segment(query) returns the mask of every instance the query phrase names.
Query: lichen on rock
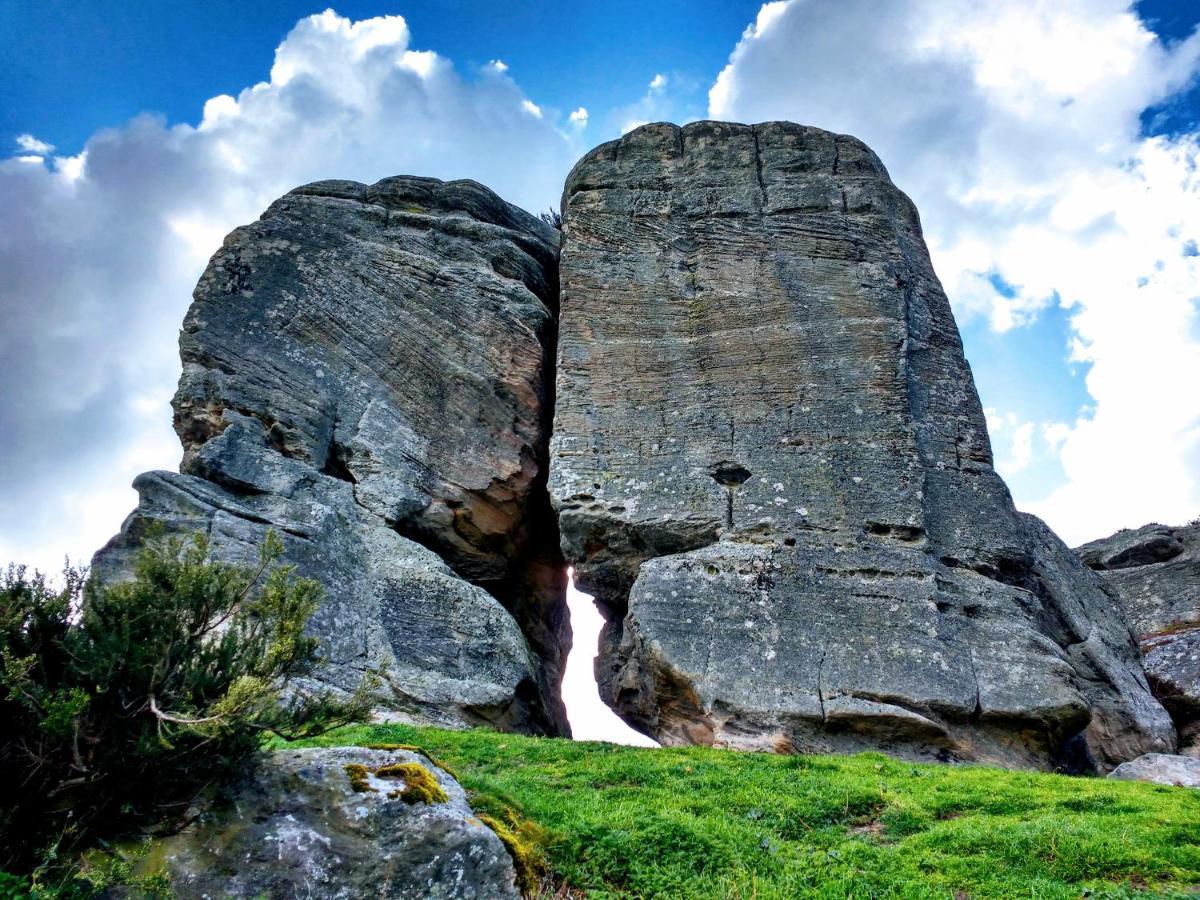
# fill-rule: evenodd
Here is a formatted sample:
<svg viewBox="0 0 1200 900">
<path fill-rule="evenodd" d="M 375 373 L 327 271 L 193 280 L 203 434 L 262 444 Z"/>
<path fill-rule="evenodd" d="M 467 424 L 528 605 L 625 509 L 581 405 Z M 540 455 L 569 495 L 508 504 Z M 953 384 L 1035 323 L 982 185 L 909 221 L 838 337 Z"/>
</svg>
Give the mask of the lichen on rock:
<svg viewBox="0 0 1200 900">
<path fill-rule="evenodd" d="M 471 900 L 519 897 L 516 872 L 506 844 L 473 814 L 461 785 L 425 758 L 411 752 L 347 747 L 276 751 L 265 756 L 258 768 L 233 787 L 226 801 L 211 804 L 183 832 L 153 842 L 143 864 L 164 869 L 178 898 L 319 896 L 342 900 L 364 897 L 403 898 L 420 897 Z"/>
</svg>

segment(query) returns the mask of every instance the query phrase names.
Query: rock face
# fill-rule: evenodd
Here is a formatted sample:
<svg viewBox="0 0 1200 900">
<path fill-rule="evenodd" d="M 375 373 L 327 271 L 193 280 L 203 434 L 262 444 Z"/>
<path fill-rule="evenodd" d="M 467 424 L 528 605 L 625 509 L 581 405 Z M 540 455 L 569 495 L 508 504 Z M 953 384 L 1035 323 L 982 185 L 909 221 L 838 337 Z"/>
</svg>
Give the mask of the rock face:
<svg viewBox="0 0 1200 900">
<path fill-rule="evenodd" d="M 363 670 L 388 664 L 389 706 L 426 721 L 457 725 L 485 722 L 528 731 L 562 733 L 568 727 L 557 691 L 570 642 L 556 524 L 545 489 L 557 299 L 557 232 L 475 183 L 401 177 L 375 183 L 323 182 L 296 189 L 273 204 L 259 221 L 231 233 L 197 286 L 181 337 L 183 372 L 174 402 L 175 426 L 185 449 L 180 474 L 150 473 L 139 478 L 140 505 L 93 563 L 101 577 L 120 577 L 154 522 L 174 531 L 207 531 L 217 557 L 248 561 L 267 527 L 284 537 L 287 561 L 326 586 L 327 601 L 315 620 L 338 684 L 354 683 Z"/>
<path fill-rule="evenodd" d="M 604 698 L 628 723 L 663 742 L 806 751 L 876 747 L 907 755 L 986 760 L 1015 765 L 1111 765 L 1148 751 L 1174 748 L 1172 724 L 1147 689 L 1130 629 L 1098 581 L 1039 520 L 1015 512 L 1007 488 L 994 470 L 984 419 L 947 300 L 932 270 L 915 209 L 867 146 L 852 138 L 783 122 L 752 126 L 704 122 L 642 127 L 589 153 L 572 171 L 565 188 L 559 362 L 550 485 L 566 555 L 608 619 L 596 672 Z"/>
<path fill-rule="evenodd" d="M 155 842 L 144 865 L 164 869 L 178 898 L 238 897 L 303 898 L 462 898 L 519 898 L 512 859 L 496 834 L 474 816 L 458 783 L 420 753 L 354 748 L 284 750 L 269 755 L 227 802 L 207 811 L 183 832 Z M 409 787 L 404 778 L 390 774 L 406 764 L 417 766 L 435 780 L 447 799 L 426 802 L 402 796 Z"/>
<path fill-rule="evenodd" d="M 1183 787 L 1200 788 L 1200 760 L 1184 756 L 1154 753 L 1150 753 L 1120 765 L 1107 776 L 1116 779 L 1140 781 Z"/>
<path fill-rule="evenodd" d="M 1187 754 L 1200 756 L 1200 524 L 1174 528 L 1152 523 L 1135 530 L 1126 530 L 1076 549 L 1083 561 L 1097 572 L 1120 599 L 1128 613 L 1140 643 L 1145 670 L 1153 690 L 1174 718 Z"/>
</svg>

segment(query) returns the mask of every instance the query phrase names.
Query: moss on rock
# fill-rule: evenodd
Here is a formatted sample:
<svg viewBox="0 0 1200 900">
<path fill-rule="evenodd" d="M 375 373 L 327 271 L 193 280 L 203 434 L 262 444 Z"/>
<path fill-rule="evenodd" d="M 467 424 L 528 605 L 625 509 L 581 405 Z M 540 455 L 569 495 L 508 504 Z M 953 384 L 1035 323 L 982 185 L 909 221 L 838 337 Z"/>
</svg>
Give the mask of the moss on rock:
<svg viewBox="0 0 1200 900">
<path fill-rule="evenodd" d="M 446 803 L 449 798 L 434 776 L 426 767 L 413 762 L 384 765 L 373 773 L 380 778 L 401 778 L 405 784 L 403 789 L 389 793 L 389 798 L 398 798 L 409 804 L 421 802 L 428 804 Z"/>
</svg>

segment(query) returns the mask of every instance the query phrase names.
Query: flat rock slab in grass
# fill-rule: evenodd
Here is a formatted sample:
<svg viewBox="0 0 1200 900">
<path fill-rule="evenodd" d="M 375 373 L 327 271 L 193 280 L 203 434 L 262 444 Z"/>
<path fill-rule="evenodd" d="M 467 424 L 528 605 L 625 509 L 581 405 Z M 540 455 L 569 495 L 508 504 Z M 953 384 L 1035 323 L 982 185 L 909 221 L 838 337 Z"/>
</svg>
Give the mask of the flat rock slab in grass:
<svg viewBox="0 0 1200 900">
<path fill-rule="evenodd" d="M 476 900 L 519 898 L 511 856 L 495 833 L 475 817 L 458 782 L 422 754 L 348 747 L 277 751 L 265 757 L 254 774 L 238 787 L 229 802 L 209 811 L 182 833 L 155 842 L 143 864 L 148 869 L 165 868 L 177 898 L 267 897 L 273 900 L 318 897 L 328 900 L 356 900 L 362 898 L 422 898 Z M 389 774 L 386 767 L 414 763 L 435 779 L 446 799 L 441 802 L 410 802 L 401 796 L 411 785 Z"/>
<path fill-rule="evenodd" d="M 1108 777 L 1117 779 L 1150 782 L 1159 784 L 1195 788 L 1200 788 L 1200 760 L 1186 756 L 1152 753 L 1122 764 L 1112 771 Z"/>
</svg>

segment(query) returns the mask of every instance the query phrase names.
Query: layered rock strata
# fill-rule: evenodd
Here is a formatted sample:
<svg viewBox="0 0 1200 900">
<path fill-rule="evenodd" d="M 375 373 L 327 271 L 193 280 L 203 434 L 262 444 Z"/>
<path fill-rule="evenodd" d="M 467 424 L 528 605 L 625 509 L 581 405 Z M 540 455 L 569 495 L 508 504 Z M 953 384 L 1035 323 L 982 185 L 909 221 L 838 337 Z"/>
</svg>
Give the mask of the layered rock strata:
<svg viewBox="0 0 1200 900">
<path fill-rule="evenodd" d="M 1170 720 L 1149 693 L 1129 627 L 1098 581 L 1039 520 L 1015 512 L 1007 488 L 994 470 L 985 423 L 949 305 L 929 261 L 916 210 L 871 151 L 855 139 L 785 122 L 752 126 L 702 121 L 683 127 L 649 124 L 592 151 L 572 171 L 565 186 L 557 392 L 550 484 L 566 556 L 608 619 L 596 672 L 604 698 L 631 725 L 661 741 L 796 751 L 880 748 L 910 756 L 1107 768 L 1122 760 L 1175 745 Z"/>
<path fill-rule="evenodd" d="M 1134 530 L 1124 530 L 1076 549 L 1083 561 L 1097 572 L 1125 607 L 1140 642 L 1146 674 L 1153 690 L 1175 720 L 1185 752 L 1200 758 L 1200 523 L 1175 528 L 1152 523 Z"/>
<path fill-rule="evenodd" d="M 570 642 L 556 526 L 545 489 L 557 299 L 557 232 L 474 182 L 398 177 L 371 185 L 325 181 L 294 190 L 227 238 L 199 282 L 180 337 L 183 372 L 174 402 L 176 428 L 185 450 L 180 474 L 152 472 L 137 480 L 141 504 L 93 564 L 101 577 L 120 577 L 155 522 L 171 531 L 206 531 L 216 557 L 247 562 L 268 527 L 285 538 L 286 560 L 325 585 L 327 598 L 312 627 L 323 640 L 333 682 L 349 686 L 366 670 L 386 666 L 391 707 L 429 721 L 455 724 L 484 722 L 529 731 L 563 733 L 567 722 L 557 691 Z"/>
</svg>

